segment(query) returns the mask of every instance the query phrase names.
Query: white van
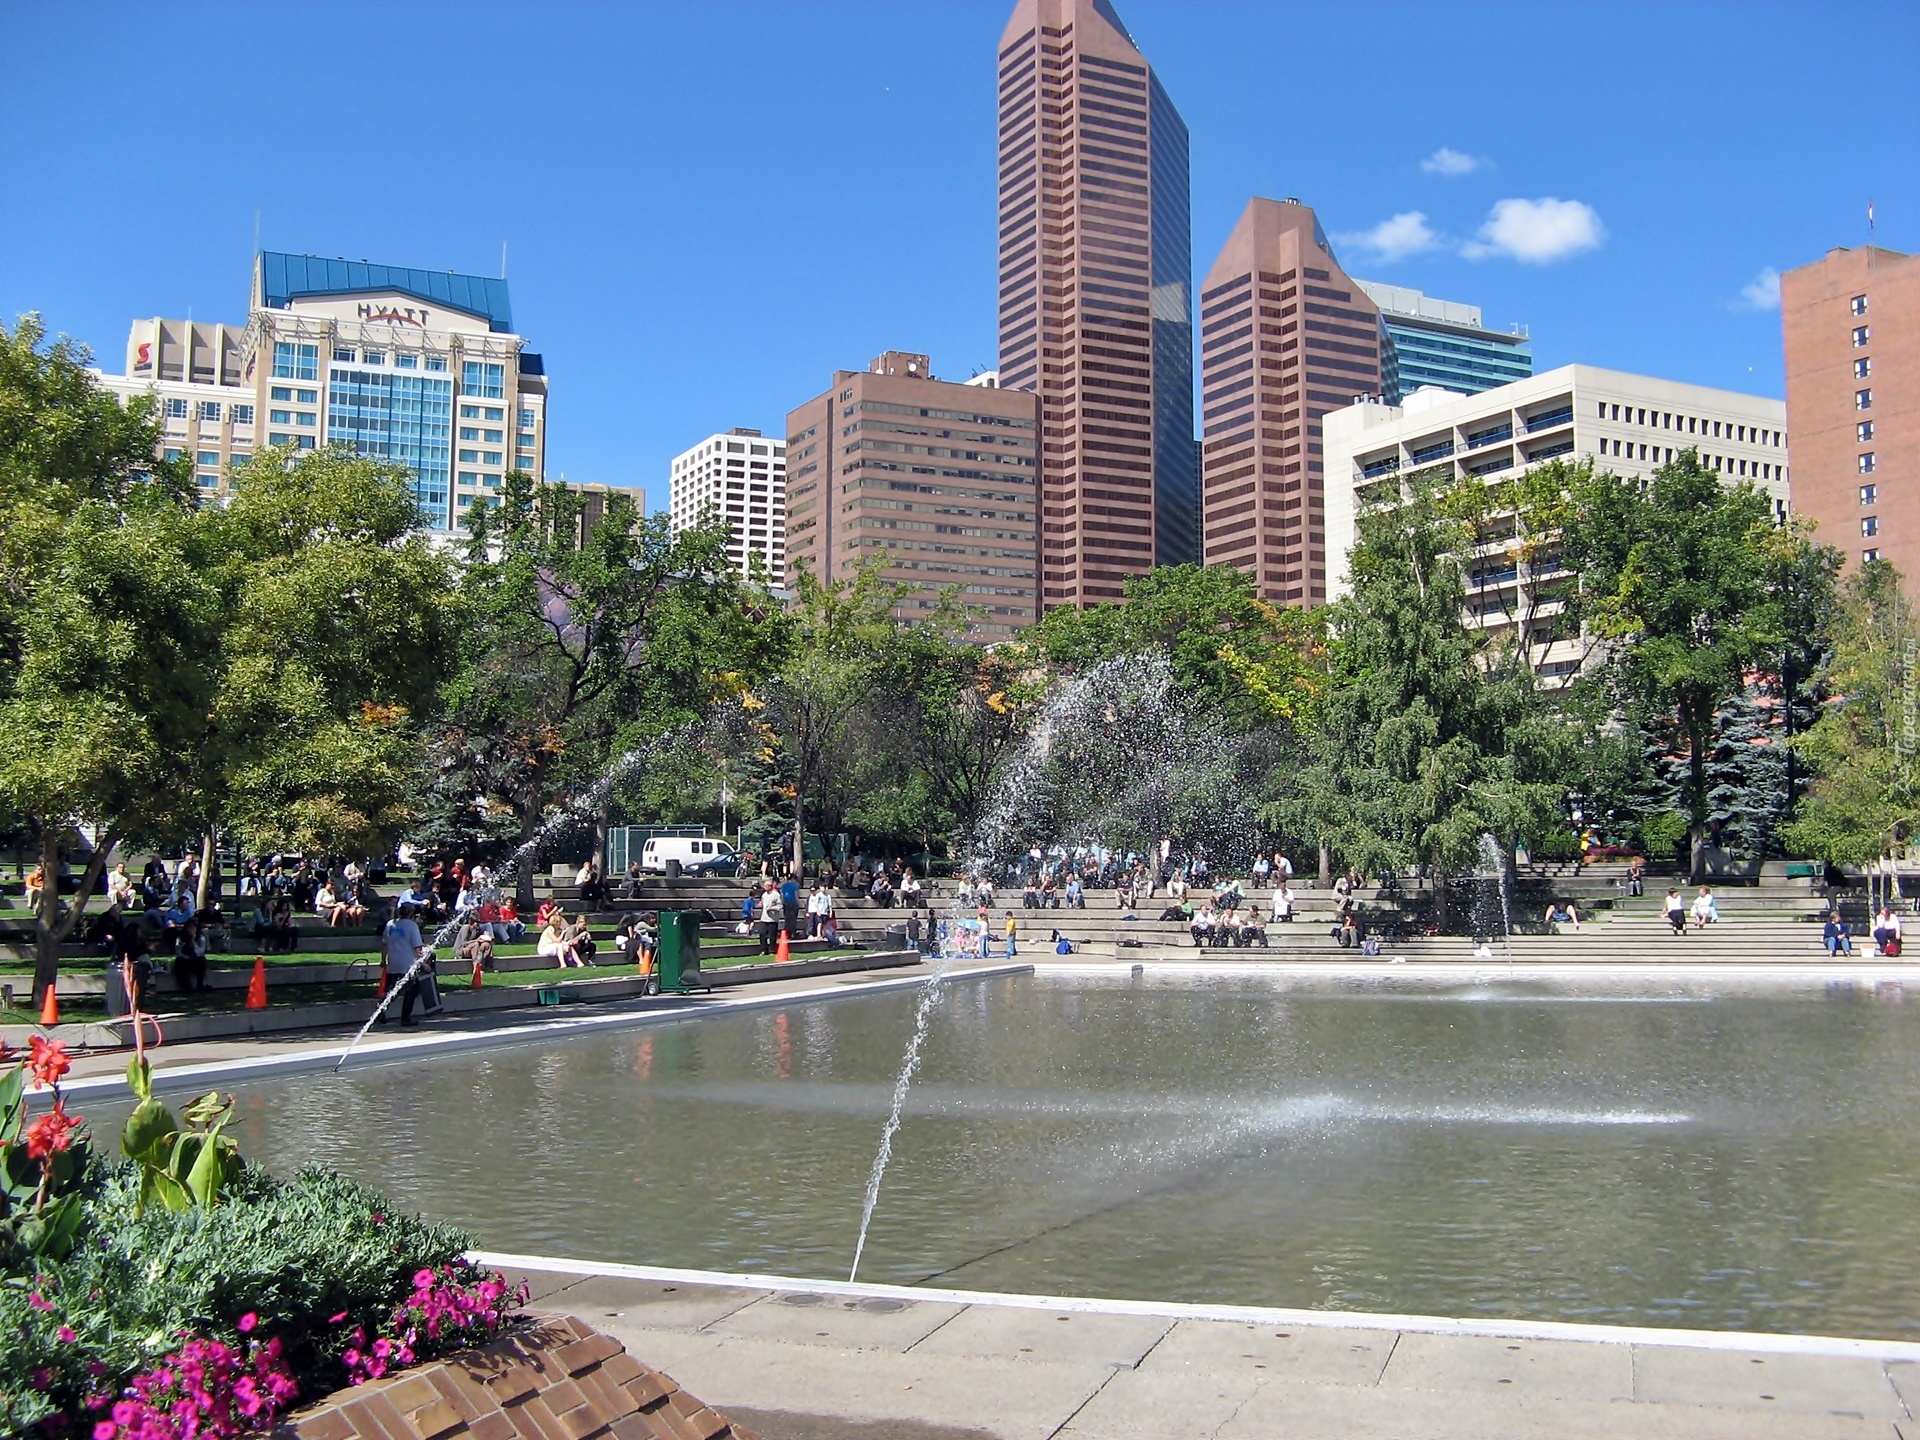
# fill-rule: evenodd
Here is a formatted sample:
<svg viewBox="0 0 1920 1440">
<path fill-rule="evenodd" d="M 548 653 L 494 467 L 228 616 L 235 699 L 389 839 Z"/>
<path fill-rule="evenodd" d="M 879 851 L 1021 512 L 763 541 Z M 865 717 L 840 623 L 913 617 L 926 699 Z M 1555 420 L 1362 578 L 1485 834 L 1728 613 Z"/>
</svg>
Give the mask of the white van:
<svg viewBox="0 0 1920 1440">
<path fill-rule="evenodd" d="M 649 837 L 643 843 L 639 863 L 643 872 L 663 873 L 671 877 L 682 874 L 705 875 L 730 875 L 738 872 L 739 857 L 729 844 L 722 840 L 688 837 Z"/>
</svg>

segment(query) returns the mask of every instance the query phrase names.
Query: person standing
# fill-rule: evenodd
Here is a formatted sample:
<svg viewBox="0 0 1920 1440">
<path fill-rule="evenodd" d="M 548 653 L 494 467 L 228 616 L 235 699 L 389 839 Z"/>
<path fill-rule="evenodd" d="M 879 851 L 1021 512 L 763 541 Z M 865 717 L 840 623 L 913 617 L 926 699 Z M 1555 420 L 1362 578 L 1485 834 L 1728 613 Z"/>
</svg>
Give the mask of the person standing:
<svg viewBox="0 0 1920 1440">
<path fill-rule="evenodd" d="M 1015 914 L 1011 909 L 1005 912 L 1004 933 L 1007 957 L 1011 959 L 1017 955 L 1017 942 L 1018 922 Z"/>
<path fill-rule="evenodd" d="M 398 983 L 402 1027 L 410 1027 L 418 1023 L 412 1018 L 418 990 L 418 978 L 411 971 L 425 943 L 415 918 L 416 906 L 403 903 L 383 929 L 384 964 L 390 991 Z"/>
<path fill-rule="evenodd" d="M 781 894 L 770 877 L 763 880 L 757 910 L 757 924 L 760 955 L 774 954 L 784 911 Z"/>
<path fill-rule="evenodd" d="M 816 885 L 807 902 L 808 938 L 825 938 L 832 927 L 833 897 L 823 877 Z"/>
<path fill-rule="evenodd" d="M 791 870 L 779 888 L 783 926 L 790 939 L 799 939 L 800 891 L 794 874 Z"/>
</svg>

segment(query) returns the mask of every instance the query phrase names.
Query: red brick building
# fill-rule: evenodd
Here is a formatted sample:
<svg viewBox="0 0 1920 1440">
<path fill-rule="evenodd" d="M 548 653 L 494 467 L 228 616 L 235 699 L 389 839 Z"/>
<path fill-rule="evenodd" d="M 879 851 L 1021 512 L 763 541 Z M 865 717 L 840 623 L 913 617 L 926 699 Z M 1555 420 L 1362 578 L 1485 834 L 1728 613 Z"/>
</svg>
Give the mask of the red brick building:
<svg viewBox="0 0 1920 1440">
<path fill-rule="evenodd" d="M 1832 250 L 1823 259 L 1782 275 L 1781 292 L 1788 428 L 1793 438 L 1790 490 L 1793 509 L 1818 523 L 1818 540 L 1839 547 L 1852 567 L 1867 558 L 1884 558 L 1903 572 L 1908 595 L 1920 599 L 1920 257 L 1870 247 Z"/>
</svg>

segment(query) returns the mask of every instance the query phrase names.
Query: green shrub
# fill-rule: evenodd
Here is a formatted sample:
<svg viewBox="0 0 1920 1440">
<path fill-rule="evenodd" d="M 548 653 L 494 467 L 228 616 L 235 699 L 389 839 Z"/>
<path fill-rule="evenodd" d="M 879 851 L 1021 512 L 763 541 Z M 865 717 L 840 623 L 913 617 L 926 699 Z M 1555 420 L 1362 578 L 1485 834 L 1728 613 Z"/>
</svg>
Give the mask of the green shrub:
<svg viewBox="0 0 1920 1440">
<path fill-rule="evenodd" d="M 1563 862 L 1577 859 L 1581 854 L 1579 840 L 1571 832 L 1555 831 L 1543 835 L 1528 844 L 1530 860 L 1537 862 Z"/>
<path fill-rule="evenodd" d="M 1668 861 L 1675 855 L 1676 849 L 1689 832 L 1690 827 L 1688 818 L 1676 812 L 1666 812 L 1645 818 L 1641 823 L 1640 832 L 1649 860 Z"/>
<path fill-rule="evenodd" d="M 346 1383 L 341 1356 L 356 1332 L 382 1334 L 421 1269 L 449 1266 L 476 1279 L 483 1273 L 459 1259 L 472 1242 L 464 1232 L 397 1211 L 376 1192 L 331 1172 L 309 1167 L 285 1182 L 249 1165 L 222 1204 L 174 1210 L 153 1206 L 140 1213 L 140 1173 L 135 1166 L 95 1162 L 79 1239 L 65 1259 L 25 1261 L 0 1281 L 0 1433 L 90 1434 L 89 1397 L 116 1393 L 127 1379 L 179 1347 L 185 1334 L 237 1339 L 243 1315 L 258 1317 L 247 1331 L 279 1337 L 303 1397 L 314 1398 Z"/>
</svg>

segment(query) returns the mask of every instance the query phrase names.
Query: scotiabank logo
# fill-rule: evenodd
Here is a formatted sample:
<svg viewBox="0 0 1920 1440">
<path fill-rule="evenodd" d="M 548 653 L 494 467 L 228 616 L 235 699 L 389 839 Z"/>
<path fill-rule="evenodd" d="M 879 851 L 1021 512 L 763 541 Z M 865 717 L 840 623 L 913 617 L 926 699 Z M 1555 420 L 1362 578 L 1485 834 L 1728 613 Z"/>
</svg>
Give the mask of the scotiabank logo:
<svg viewBox="0 0 1920 1440">
<path fill-rule="evenodd" d="M 135 370 L 148 370 L 152 367 L 150 342 L 140 342 L 137 347 L 135 365 Z"/>
<path fill-rule="evenodd" d="M 357 306 L 358 317 L 365 321 L 398 324 L 410 324 L 423 328 L 431 311 L 424 308 L 404 307 L 376 304 L 362 303 Z"/>
</svg>

